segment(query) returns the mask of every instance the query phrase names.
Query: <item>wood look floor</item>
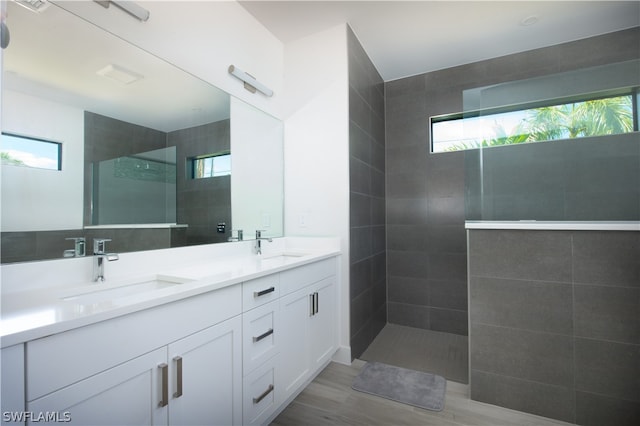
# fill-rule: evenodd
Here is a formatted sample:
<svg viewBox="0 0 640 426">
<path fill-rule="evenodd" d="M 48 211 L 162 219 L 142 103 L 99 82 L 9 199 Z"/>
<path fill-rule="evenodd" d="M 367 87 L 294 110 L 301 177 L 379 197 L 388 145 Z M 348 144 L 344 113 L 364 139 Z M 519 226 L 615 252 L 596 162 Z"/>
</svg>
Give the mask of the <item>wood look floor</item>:
<svg viewBox="0 0 640 426">
<path fill-rule="evenodd" d="M 336 425 L 370 425 L 453 426 L 467 425 L 482 426 L 557 426 L 570 424 L 477 402 L 471 401 L 468 396 L 468 385 L 448 381 L 444 410 L 435 412 L 417 408 L 353 390 L 350 385 L 366 362 L 361 360 L 355 360 L 351 366 L 334 363 L 329 364 L 316 378 L 270 425 L 275 426 Z"/>
<path fill-rule="evenodd" d="M 467 337 L 395 325 L 388 323 L 361 357 L 369 361 L 376 361 L 411 369 L 438 374 L 448 379 L 444 410 L 440 412 L 429 411 L 353 390 L 350 385 L 367 361 L 357 359 L 349 366 L 336 363 L 329 364 L 297 398 L 272 422 L 272 426 L 335 425 L 368 425 L 451 426 L 470 425 L 477 426 L 547 426 L 570 425 L 566 423 L 474 401 L 469 399 L 468 373 Z"/>
</svg>

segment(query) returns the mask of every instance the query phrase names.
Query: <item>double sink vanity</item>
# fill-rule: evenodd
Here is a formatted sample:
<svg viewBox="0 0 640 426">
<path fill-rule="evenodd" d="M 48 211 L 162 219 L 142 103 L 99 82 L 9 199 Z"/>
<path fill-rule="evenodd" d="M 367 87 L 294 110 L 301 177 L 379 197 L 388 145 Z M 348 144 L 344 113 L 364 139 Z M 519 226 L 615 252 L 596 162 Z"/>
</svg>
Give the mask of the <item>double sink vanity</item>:
<svg viewBox="0 0 640 426">
<path fill-rule="evenodd" d="M 263 254 L 255 254 L 253 241 L 121 254 L 118 261 L 105 264 L 105 282 L 92 282 L 92 257 L 3 265 L 2 324 L 2 411 L 15 416 L 19 423 L 69 421 L 76 424 L 263 424 L 273 419 L 330 360 L 338 346 L 338 293 L 339 243 L 334 239 L 278 238 L 263 246 Z"/>
</svg>

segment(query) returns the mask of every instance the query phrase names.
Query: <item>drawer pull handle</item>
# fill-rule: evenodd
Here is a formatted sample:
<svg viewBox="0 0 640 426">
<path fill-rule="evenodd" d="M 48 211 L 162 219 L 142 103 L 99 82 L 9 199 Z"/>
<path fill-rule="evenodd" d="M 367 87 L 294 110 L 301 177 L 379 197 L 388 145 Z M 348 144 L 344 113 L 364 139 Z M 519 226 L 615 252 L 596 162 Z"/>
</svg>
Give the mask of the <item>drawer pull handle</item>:
<svg viewBox="0 0 640 426">
<path fill-rule="evenodd" d="M 168 366 L 166 363 L 162 363 L 158 365 L 161 373 L 162 391 L 162 398 L 159 403 L 159 407 L 164 407 L 168 405 Z"/>
<path fill-rule="evenodd" d="M 183 394 L 183 375 L 182 362 L 183 360 L 181 356 L 177 356 L 172 359 L 176 362 L 177 377 L 176 386 L 177 387 L 176 392 L 173 393 L 174 398 L 178 398 L 182 396 Z"/>
<path fill-rule="evenodd" d="M 256 404 L 260 403 L 266 396 L 274 390 L 274 386 L 271 384 L 270 384 L 266 391 L 256 398 L 253 398 L 253 403 Z"/>
<path fill-rule="evenodd" d="M 269 329 L 269 330 L 262 334 L 256 337 L 254 335 L 253 340 L 254 343 L 259 341 L 273 334 L 274 332 L 274 330 L 273 329 Z"/>
<path fill-rule="evenodd" d="M 273 286 L 269 288 L 264 290 L 254 292 L 254 296 L 255 298 L 271 293 L 275 291 L 275 286 L 274 288 Z"/>
</svg>

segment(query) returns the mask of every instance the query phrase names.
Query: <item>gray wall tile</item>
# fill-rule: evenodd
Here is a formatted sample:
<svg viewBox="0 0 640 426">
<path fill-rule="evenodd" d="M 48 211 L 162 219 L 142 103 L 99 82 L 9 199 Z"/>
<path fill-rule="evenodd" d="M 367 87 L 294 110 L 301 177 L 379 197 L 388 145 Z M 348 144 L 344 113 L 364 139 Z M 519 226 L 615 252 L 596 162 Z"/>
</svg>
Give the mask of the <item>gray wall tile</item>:
<svg viewBox="0 0 640 426">
<path fill-rule="evenodd" d="M 626 400 L 633 400 L 640 404 L 640 345 L 634 345 L 586 339 L 575 338 L 575 386 L 576 390 L 604 395 Z"/>
<path fill-rule="evenodd" d="M 549 384 L 568 387 L 572 387 L 574 382 L 573 359 L 573 344 L 572 337 L 554 334 L 477 324 L 472 323 L 470 333 L 470 351 L 472 369 L 491 373 Z"/>
<path fill-rule="evenodd" d="M 425 279 L 405 277 L 390 276 L 388 280 L 388 302 L 394 302 L 426 306 L 429 306 L 429 290 L 428 281 Z"/>
<path fill-rule="evenodd" d="M 387 302 L 388 316 L 388 321 L 391 323 L 412 327 L 425 329 L 429 329 L 429 307 L 424 306 L 394 302 Z"/>
<path fill-rule="evenodd" d="M 470 255 L 469 264 L 472 275 L 505 278 L 512 278 L 566 282 L 571 282 L 572 278 L 571 261 L 571 234 L 567 232 L 555 231 L 504 231 L 498 232 L 477 230 L 473 232 L 474 236 L 470 243 L 469 251 Z"/>
<path fill-rule="evenodd" d="M 465 311 L 465 322 L 467 318 L 466 312 L 468 304 L 467 283 L 463 281 L 441 280 L 429 279 L 428 282 L 430 307 L 452 309 L 460 311 Z"/>
<path fill-rule="evenodd" d="M 605 340 L 611 340 L 626 343 L 640 344 L 640 288 L 611 287 L 584 285 L 576 285 L 574 289 L 575 311 L 575 335 L 581 337 Z"/>
<path fill-rule="evenodd" d="M 575 421 L 575 403 L 573 389 L 566 387 L 556 386 L 488 373 L 475 370 L 471 370 L 471 399 L 491 404 L 531 413 L 572 423 Z"/>
<path fill-rule="evenodd" d="M 573 314 L 572 303 L 573 293 L 571 284 L 512 279 L 489 278 L 472 276 L 469 283 L 470 303 L 470 318 L 472 323 L 478 323 L 536 331 L 572 335 Z"/>
<path fill-rule="evenodd" d="M 581 232 L 574 235 L 574 278 L 577 283 L 586 283 L 602 285 L 616 285 L 634 287 L 640 287 L 640 233 L 636 232 Z"/>
<path fill-rule="evenodd" d="M 350 295 L 351 329 L 351 357 L 357 357 L 363 352 L 387 321 L 386 292 L 386 252 L 385 171 L 386 165 L 385 154 L 385 102 L 383 81 L 352 31 L 348 29 L 349 101 L 350 203 L 350 256 L 351 272 Z"/>
<path fill-rule="evenodd" d="M 625 400 L 589 393 L 578 391 L 576 394 L 576 412 L 577 414 L 576 423 L 581 425 L 590 426 L 637 426 L 640 422 L 640 404 L 636 401 Z"/>
<path fill-rule="evenodd" d="M 468 335 L 468 316 L 466 310 L 457 310 L 432 307 L 429 307 L 429 327 L 431 330 L 462 335 Z"/>
</svg>

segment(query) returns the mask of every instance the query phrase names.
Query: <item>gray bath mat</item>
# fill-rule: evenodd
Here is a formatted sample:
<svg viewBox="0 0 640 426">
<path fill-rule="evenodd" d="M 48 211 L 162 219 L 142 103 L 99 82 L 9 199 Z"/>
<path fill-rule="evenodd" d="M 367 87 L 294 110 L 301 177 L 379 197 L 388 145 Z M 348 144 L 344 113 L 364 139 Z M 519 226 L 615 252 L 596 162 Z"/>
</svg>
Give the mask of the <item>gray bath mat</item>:
<svg viewBox="0 0 640 426">
<path fill-rule="evenodd" d="M 359 391 L 379 396 L 388 399 L 433 411 L 441 411 L 444 407 L 444 403 L 446 387 L 446 381 L 442 376 L 407 369 L 376 362 L 369 362 L 363 368 L 352 383 L 352 388 Z"/>
</svg>

